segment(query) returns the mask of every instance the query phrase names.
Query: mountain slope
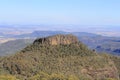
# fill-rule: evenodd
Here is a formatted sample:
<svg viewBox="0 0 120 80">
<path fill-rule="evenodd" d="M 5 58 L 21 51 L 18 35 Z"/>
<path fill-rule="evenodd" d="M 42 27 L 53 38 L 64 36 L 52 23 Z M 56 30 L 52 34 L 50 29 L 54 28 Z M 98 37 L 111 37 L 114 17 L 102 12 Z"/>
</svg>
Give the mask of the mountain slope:
<svg viewBox="0 0 120 80">
<path fill-rule="evenodd" d="M 45 38 L 41 38 L 34 41 L 34 43 L 29 46 L 25 48 L 20 52 L 14 55 L 6 57 L 1 58 L 0 61 L 0 74 L 4 75 L 5 74 L 10 74 L 14 76 L 15 76 L 21 80 L 26 80 L 24 79 L 31 80 L 74 80 L 100 80 L 113 79 L 118 80 L 119 76 L 118 71 L 113 61 L 108 57 L 107 58 L 104 56 L 99 55 L 95 52 L 88 49 L 85 45 L 78 41 L 77 37 L 76 37 L 72 35 L 56 35 L 54 36 L 47 37 Z"/>
<path fill-rule="evenodd" d="M 10 55 L 11 54 L 16 53 L 16 52 L 21 50 L 27 46 L 28 45 L 32 43 L 33 41 L 33 39 L 16 39 L 18 40 L 14 40 L 3 43 L 0 45 L 0 56 Z"/>
</svg>

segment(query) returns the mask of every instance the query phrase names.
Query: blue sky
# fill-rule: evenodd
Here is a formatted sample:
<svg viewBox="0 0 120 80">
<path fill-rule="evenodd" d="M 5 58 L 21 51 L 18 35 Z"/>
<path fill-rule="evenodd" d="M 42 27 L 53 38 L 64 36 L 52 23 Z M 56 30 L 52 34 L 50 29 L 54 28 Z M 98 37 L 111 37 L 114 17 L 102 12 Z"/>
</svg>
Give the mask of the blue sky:
<svg viewBox="0 0 120 80">
<path fill-rule="evenodd" d="M 69 24 L 86 25 L 120 25 L 120 0 L 0 0 L 0 24 Z"/>
</svg>

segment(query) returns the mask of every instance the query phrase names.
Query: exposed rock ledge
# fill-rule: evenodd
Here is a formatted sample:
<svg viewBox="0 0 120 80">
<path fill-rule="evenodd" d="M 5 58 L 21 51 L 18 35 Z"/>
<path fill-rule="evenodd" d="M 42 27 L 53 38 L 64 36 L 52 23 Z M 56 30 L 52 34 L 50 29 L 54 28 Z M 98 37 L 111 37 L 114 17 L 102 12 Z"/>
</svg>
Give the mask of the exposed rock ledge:
<svg viewBox="0 0 120 80">
<path fill-rule="evenodd" d="M 77 37 L 71 34 L 66 35 L 62 35 L 58 34 L 60 35 L 56 35 L 48 37 L 36 39 L 34 42 L 34 44 L 42 44 L 46 43 L 44 44 L 54 45 L 58 45 L 62 44 L 63 45 L 75 43 L 78 43 L 79 41 Z"/>
</svg>

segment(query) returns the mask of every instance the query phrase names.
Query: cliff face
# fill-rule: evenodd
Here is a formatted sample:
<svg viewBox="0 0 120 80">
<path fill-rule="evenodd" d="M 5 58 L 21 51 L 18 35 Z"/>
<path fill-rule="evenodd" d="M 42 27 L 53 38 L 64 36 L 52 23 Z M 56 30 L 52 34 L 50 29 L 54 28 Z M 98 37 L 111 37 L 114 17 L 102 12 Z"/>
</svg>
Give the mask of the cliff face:
<svg viewBox="0 0 120 80">
<path fill-rule="evenodd" d="M 58 45 L 62 44 L 63 45 L 75 43 L 78 43 L 79 41 L 76 36 L 70 35 L 54 35 L 56 36 L 52 36 L 44 38 L 40 38 L 34 41 L 34 44 L 40 44 L 38 43 L 42 44 L 46 43 L 44 44 L 54 45 Z"/>
</svg>

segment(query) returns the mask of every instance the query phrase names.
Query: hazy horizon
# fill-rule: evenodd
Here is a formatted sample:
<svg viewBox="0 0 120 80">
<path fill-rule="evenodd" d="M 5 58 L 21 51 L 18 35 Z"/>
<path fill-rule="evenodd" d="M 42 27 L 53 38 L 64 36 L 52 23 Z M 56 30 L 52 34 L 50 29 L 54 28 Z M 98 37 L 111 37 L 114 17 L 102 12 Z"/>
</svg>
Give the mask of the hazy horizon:
<svg viewBox="0 0 120 80">
<path fill-rule="evenodd" d="M 120 37 L 119 33 L 120 35 L 119 29 L 120 31 L 120 26 L 101 25 L 46 25 L 40 24 L 42 25 L 0 25 L 0 33 L 11 34 L 22 34 L 31 33 L 35 31 L 58 31 L 73 32 L 85 32 L 97 34 L 104 35 L 102 36 Z"/>
</svg>

